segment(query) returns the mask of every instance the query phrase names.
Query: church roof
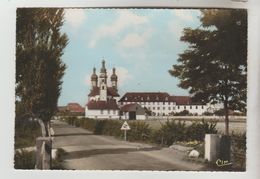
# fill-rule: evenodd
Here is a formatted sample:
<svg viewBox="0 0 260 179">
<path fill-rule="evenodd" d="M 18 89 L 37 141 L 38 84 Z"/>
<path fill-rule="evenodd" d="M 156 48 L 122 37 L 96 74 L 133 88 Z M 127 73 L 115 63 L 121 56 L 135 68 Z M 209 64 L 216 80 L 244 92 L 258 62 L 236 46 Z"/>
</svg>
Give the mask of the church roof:
<svg viewBox="0 0 260 179">
<path fill-rule="evenodd" d="M 117 90 L 112 87 L 107 87 L 107 95 L 110 96 L 115 97 L 119 97 L 120 96 L 117 91 Z M 98 87 L 94 87 L 90 92 L 88 96 L 90 97 L 93 96 L 100 95 L 100 88 Z"/>
<path fill-rule="evenodd" d="M 115 100 L 103 101 L 96 101 L 92 100 L 88 102 L 87 105 L 88 109 L 93 109 L 91 110 L 98 109 L 100 110 L 105 109 L 114 110 L 119 109 Z"/>
</svg>

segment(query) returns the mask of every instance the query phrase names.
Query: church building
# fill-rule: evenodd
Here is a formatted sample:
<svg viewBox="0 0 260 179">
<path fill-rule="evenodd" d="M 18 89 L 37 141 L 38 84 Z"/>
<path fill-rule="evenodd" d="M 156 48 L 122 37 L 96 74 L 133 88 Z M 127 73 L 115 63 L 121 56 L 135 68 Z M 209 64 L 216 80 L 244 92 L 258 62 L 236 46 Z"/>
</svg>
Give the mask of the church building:
<svg viewBox="0 0 260 179">
<path fill-rule="evenodd" d="M 91 90 L 88 96 L 88 102 L 85 109 L 85 117 L 89 118 L 100 119 L 118 119 L 119 117 L 119 108 L 117 104 L 119 97 L 117 85 L 118 78 L 116 74 L 116 70 L 117 69 L 113 68 L 113 72 L 110 78 L 111 82 L 111 87 L 108 86 L 107 81 L 108 76 L 107 75 L 107 70 L 105 66 L 105 62 L 103 59 L 102 64 L 102 68 L 101 66 L 99 77 L 96 73 L 96 69 L 94 67 L 93 69 L 93 73 L 91 77 L 91 86 L 92 84 Z"/>
</svg>

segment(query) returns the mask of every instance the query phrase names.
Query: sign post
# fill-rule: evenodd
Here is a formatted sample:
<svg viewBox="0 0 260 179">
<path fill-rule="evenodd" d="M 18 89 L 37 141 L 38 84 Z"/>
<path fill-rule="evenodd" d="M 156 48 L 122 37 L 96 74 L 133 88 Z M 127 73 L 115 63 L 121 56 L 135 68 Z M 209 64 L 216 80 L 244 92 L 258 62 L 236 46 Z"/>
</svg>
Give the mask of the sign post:
<svg viewBox="0 0 260 179">
<path fill-rule="evenodd" d="M 121 129 L 122 130 L 124 131 L 124 139 L 126 142 L 127 138 L 127 130 L 130 130 L 131 129 L 127 122 L 125 121 L 122 126 Z"/>
</svg>

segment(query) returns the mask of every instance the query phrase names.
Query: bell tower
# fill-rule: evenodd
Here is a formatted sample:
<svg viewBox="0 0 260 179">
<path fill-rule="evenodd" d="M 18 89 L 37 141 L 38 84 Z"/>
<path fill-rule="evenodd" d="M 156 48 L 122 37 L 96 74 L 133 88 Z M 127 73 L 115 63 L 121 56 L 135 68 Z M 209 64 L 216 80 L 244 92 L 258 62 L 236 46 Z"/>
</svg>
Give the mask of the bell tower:
<svg viewBox="0 0 260 179">
<path fill-rule="evenodd" d="M 115 72 L 116 70 L 117 69 L 113 68 L 113 72 L 111 76 L 111 81 L 113 89 L 115 89 L 117 92 L 118 88 L 117 90 L 117 84 L 118 78 Z"/>
<path fill-rule="evenodd" d="M 96 68 L 93 68 L 93 74 L 91 75 L 91 79 L 92 89 L 96 87 L 97 87 L 98 80 L 98 76 L 96 74 Z"/>
<path fill-rule="evenodd" d="M 99 84 L 100 90 L 100 101 L 107 101 L 107 74 L 105 66 L 105 60 L 102 60 L 102 67 L 101 67 L 99 79 L 100 79 L 100 86 Z"/>
</svg>

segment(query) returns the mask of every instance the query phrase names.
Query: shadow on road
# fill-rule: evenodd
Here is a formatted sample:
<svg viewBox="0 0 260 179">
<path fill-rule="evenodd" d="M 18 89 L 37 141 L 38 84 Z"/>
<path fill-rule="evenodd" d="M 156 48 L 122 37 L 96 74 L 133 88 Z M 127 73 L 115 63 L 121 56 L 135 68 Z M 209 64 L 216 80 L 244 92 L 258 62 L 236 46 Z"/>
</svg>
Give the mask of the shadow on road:
<svg viewBox="0 0 260 179">
<path fill-rule="evenodd" d="M 91 133 L 68 133 L 64 134 L 56 134 L 51 136 L 56 137 L 62 137 L 65 136 L 63 137 L 68 136 L 79 136 L 90 135 L 94 135 Z"/>
<path fill-rule="evenodd" d="M 162 149 L 159 147 L 141 148 L 138 148 L 138 147 L 136 148 L 122 148 L 110 149 L 112 148 L 104 149 L 98 149 L 86 150 L 70 152 L 63 158 L 66 159 L 76 159 L 89 157 L 94 155 L 107 154 L 121 154 L 130 152 L 149 151 L 153 151 Z"/>
</svg>

